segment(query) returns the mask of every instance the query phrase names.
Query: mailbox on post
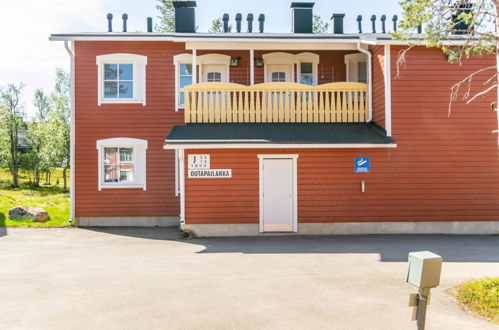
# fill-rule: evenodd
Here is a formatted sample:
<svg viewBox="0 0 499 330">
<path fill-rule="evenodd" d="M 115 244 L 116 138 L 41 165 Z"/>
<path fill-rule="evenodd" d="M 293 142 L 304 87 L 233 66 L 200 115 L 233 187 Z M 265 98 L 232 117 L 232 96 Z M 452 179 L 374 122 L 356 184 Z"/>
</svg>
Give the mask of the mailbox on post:
<svg viewBox="0 0 499 330">
<path fill-rule="evenodd" d="M 408 258 L 408 265 L 407 282 L 418 287 L 418 294 L 412 294 L 409 305 L 415 308 L 413 316 L 413 320 L 417 320 L 417 326 L 418 330 L 423 330 L 425 326 L 426 311 L 430 293 L 430 289 L 438 286 L 440 282 L 441 269 L 443 260 L 442 257 L 431 252 L 427 251 L 422 251 L 418 252 L 410 252 Z"/>
<path fill-rule="evenodd" d="M 428 251 L 424 251 L 420 252 L 410 252 L 408 259 L 409 267 L 407 277 L 407 282 L 420 288 L 433 288 L 438 286 L 440 282 L 440 278 L 442 262 L 442 257 Z"/>
</svg>

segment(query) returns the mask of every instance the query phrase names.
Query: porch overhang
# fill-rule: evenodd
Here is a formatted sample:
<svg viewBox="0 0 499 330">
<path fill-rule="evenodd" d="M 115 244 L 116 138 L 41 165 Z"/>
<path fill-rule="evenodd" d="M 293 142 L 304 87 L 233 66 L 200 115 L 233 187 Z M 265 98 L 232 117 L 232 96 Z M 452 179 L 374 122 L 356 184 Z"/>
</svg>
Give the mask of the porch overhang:
<svg viewBox="0 0 499 330">
<path fill-rule="evenodd" d="M 247 123 L 243 124 L 233 123 L 219 123 L 208 124 L 191 124 L 174 126 L 165 141 L 164 149 L 194 149 L 239 148 L 243 149 L 254 148 L 343 148 L 395 148 L 396 144 L 393 139 L 387 136 L 383 128 L 373 123 L 258 123 Z"/>
</svg>

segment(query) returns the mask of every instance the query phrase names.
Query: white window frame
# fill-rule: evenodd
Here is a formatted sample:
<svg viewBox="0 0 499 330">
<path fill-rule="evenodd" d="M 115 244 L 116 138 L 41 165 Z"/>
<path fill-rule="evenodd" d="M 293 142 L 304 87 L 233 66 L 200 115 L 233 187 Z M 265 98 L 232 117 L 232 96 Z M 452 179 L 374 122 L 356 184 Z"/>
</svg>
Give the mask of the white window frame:
<svg viewBox="0 0 499 330">
<path fill-rule="evenodd" d="M 196 81 L 200 82 L 204 82 L 203 72 L 205 67 L 212 65 L 217 65 L 225 67 L 225 74 L 222 74 L 222 81 L 230 82 L 230 61 L 231 57 L 229 55 L 221 54 L 209 53 L 204 55 L 196 56 L 196 60 L 197 70 L 192 69 L 192 73 L 198 75 Z M 180 89 L 180 64 L 192 64 L 193 58 L 193 54 L 187 53 L 181 53 L 183 54 L 178 54 L 173 57 L 173 63 L 175 67 L 175 111 L 178 111 L 180 109 L 184 109 L 185 105 L 183 104 L 179 104 L 180 98 L 179 99 Z"/>
<path fill-rule="evenodd" d="M 308 52 L 303 52 L 305 53 L 300 53 L 296 55 L 297 73 L 297 82 L 301 83 L 301 63 L 311 63 L 312 65 L 313 84 L 314 86 L 318 85 L 318 68 L 320 56 L 317 54 L 312 53 Z"/>
<path fill-rule="evenodd" d="M 367 76 L 367 80 L 369 80 L 368 74 L 369 68 L 367 64 L 368 59 L 365 53 L 357 53 L 355 54 L 351 54 L 345 55 L 346 73 L 346 80 L 349 82 L 359 82 L 358 71 L 358 63 L 363 62 L 367 63 L 366 64 Z"/>
<path fill-rule="evenodd" d="M 96 56 L 96 62 L 98 73 L 98 105 L 107 104 L 139 104 L 146 105 L 146 74 L 147 56 L 124 53 L 111 53 L 113 54 L 108 54 Z M 133 98 L 105 98 L 104 91 L 104 68 L 105 64 L 133 64 Z"/>
<path fill-rule="evenodd" d="M 96 145 L 98 153 L 98 190 L 100 191 L 107 188 L 140 188 L 146 191 L 146 153 L 148 146 L 147 140 L 144 140 L 132 138 L 111 138 L 109 139 L 97 140 Z M 128 182 L 124 183 L 118 182 L 105 182 L 104 173 L 104 148 L 133 148 L 133 160 L 132 162 L 134 166 L 134 182 Z"/>
</svg>

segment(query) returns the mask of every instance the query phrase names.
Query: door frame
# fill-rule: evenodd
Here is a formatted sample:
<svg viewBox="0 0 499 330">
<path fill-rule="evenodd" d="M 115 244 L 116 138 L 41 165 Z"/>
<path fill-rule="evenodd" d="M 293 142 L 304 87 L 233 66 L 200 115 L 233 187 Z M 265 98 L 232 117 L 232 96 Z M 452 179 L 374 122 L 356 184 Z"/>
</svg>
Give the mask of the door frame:
<svg viewBox="0 0 499 330">
<path fill-rule="evenodd" d="M 298 207 L 297 192 L 298 188 L 297 183 L 297 160 L 299 156 L 298 154 L 258 154 L 257 156 L 259 159 L 259 229 L 260 233 L 264 233 L 263 212 L 263 205 L 264 201 L 263 194 L 263 168 L 264 160 L 269 159 L 288 159 L 292 160 L 292 165 L 293 167 L 292 172 L 293 204 L 293 228 L 292 232 L 298 232 Z"/>
</svg>

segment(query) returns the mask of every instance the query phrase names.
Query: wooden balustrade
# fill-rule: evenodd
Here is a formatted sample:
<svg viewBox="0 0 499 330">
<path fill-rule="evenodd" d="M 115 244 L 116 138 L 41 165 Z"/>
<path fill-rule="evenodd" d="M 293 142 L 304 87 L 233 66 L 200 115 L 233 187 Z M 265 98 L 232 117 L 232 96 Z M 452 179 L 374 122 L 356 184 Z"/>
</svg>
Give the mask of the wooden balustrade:
<svg viewBox="0 0 499 330">
<path fill-rule="evenodd" d="M 265 83 L 249 86 L 232 83 L 211 82 L 190 85 L 185 87 L 185 123 L 331 123 L 362 122 L 368 121 L 368 85 L 363 83 L 349 82 L 339 82 L 313 86 L 289 82 Z"/>
</svg>

